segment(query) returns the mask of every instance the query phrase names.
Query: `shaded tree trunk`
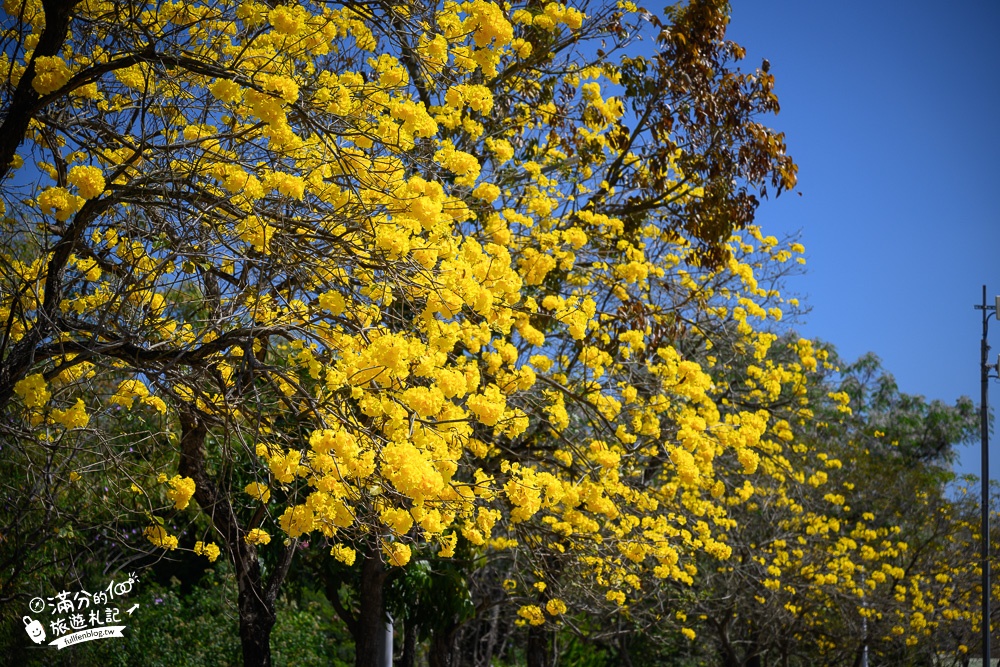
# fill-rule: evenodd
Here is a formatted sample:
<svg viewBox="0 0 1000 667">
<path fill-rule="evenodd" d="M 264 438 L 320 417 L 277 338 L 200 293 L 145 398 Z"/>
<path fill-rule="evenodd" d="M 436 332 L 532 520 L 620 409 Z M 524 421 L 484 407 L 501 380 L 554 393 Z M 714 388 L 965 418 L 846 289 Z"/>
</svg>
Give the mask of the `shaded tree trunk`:
<svg viewBox="0 0 1000 667">
<path fill-rule="evenodd" d="M 355 667 L 383 667 L 377 663 L 385 635 L 385 627 L 384 586 L 387 574 L 377 547 L 370 547 L 366 551 L 362 564 L 360 590 L 359 589 L 360 606 L 354 634 L 356 652 Z"/>
<path fill-rule="evenodd" d="M 749 645 L 746 652 L 747 656 L 744 662 L 745 662 L 746 667 L 762 667 L 762 660 L 761 649 L 759 639 L 759 632 L 756 628 L 752 630 Z"/>
<path fill-rule="evenodd" d="M 400 659 L 398 663 L 398 667 L 415 667 L 418 627 L 415 620 L 407 618 L 404 622 L 403 651 Z"/>
<path fill-rule="evenodd" d="M 42 56 L 54 56 L 59 54 L 63 48 L 68 34 L 72 13 L 79 0 L 43 0 L 42 7 L 45 18 L 45 26 L 33 50 L 33 54 L 20 78 L 19 82 L 8 103 L 4 119 L 0 128 L 0 180 L 4 179 L 12 169 L 12 162 L 18 148 L 25 137 L 31 122 L 40 109 L 41 96 L 31 85 L 34 78 L 37 59 Z"/>
<path fill-rule="evenodd" d="M 728 617 L 723 621 L 714 623 L 718 631 L 721 662 L 723 667 L 743 667 L 730 640 L 729 633 L 729 622 L 732 617 Z"/>
<path fill-rule="evenodd" d="M 204 460 L 204 447 L 208 432 L 204 419 L 194 411 L 180 412 L 182 430 L 179 472 L 195 481 L 194 497 L 203 512 L 211 518 L 214 527 L 224 543 L 234 567 L 238 590 L 238 607 L 240 623 L 240 636 L 244 667 L 271 667 L 269 639 L 276 620 L 275 601 L 279 590 L 286 577 L 295 549 L 295 541 L 285 548 L 266 582 L 263 578 L 256 548 L 243 539 L 247 531 L 239 522 L 228 496 L 220 492 L 206 470 Z M 250 523 L 251 528 L 259 525 L 260 517 L 254 517 Z"/>
<path fill-rule="evenodd" d="M 493 665 L 493 657 L 496 650 L 499 627 L 499 623 L 500 609 L 499 604 L 494 604 L 491 610 L 490 623 L 487 639 L 487 644 L 484 650 L 483 659 L 483 664 L 488 665 Z"/>
<path fill-rule="evenodd" d="M 621 667 L 632 667 L 632 664 L 628 647 L 630 636 L 627 634 L 623 634 L 619 637 L 618 646 L 618 654 Z"/>
<path fill-rule="evenodd" d="M 450 624 L 445 628 L 434 632 L 431 638 L 431 643 L 429 655 L 429 663 L 430 667 L 452 667 L 452 657 L 455 634 L 458 625 Z"/>
<path fill-rule="evenodd" d="M 268 605 L 259 595 L 259 591 L 249 586 L 241 585 L 238 596 L 239 628 L 244 667 L 269 667 L 271 663 L 269 640 L 276 619 L 273 605 Z"/>
<path fill-rule="evenodd" d="M 533 626 L 529 628 L 526 652 L 527 663 L 527 667 L 546 667 L 550 664 L 549 645 L 550 633 L 539 627 Z"/>
</svg>

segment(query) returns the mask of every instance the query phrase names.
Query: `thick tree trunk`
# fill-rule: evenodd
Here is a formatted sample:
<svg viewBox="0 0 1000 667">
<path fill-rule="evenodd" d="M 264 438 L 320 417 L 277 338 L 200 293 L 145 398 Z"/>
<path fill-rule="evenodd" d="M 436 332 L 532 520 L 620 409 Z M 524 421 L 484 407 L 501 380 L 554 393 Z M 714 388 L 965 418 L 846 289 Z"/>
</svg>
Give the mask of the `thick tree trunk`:
<svg viewBox="0 0 1000 667">
<path fill-rule="evenodd" d="M 742 667 L 741 663 L 730 640 L 728 624 L 729 618 L 726 621 L 716 624 L 719 636 L 719 644 L 721 655 L 721 664 L 725 667 Z"/>
<path fill-rule="evenodd" d="M 221 536 L 234 567 L 238 588 L 238 609 L 240 617 L 240 635 L 244 667 L 271 667 L 269 637 L 276 621 L 275 602 L 279 590 L 288 572 L 295 549 L 295 541 L 286 547 L 266 583 L 263 579 L 255 545 L 247 544 L 243 538 L 246 531 L 237 518 L 228 496 L 218 490 L 204 465 L 204 446 L 208 431 L 204 420 L 195 412 L 180 412 L 182 430 L 179 472 L 195 481 L 195 499 L 202 511 L 210 517 L 217 532 Z"/>
<path fill-rule="evenodd" d="M 487 644 L 484 651 L 483 660 L 483 664 L 488 665 L 492 665 L 494 655 L 496 650 L 499 627 L 499 619 L 500 609 L 499 604 L 493 604 L 490 614 L 490 624 L 487 639 Z"/>
<path fill-rule="evenodd" d="M 528 631 L 528 638 L 526 651 L 527 667 L 546 667 L 550 664 L 549 647 L 550 634 L 540 627 L 530 627 Z"/>
<path fill-rule="evenodd" d="M 377 663 L 385 633 L 384 587 L 386 572 L 376 546 L 367 550 L 362 565 L 360 591 L 359 590 L 360 604 L 355 635 L 356 658 L 355 663 L 356 667 L 383 667 Z"/>
<path fill-rule="evenodd" d="M 271 667 L 271 658 L 269 640 L 276 619 L 273 605 L 268 605 L 258 597 L 259 591 L 244 589 L 239 592 L 238 603 L 240 622 L 240 635 L 244 667 Z"/>
<path fill-rule="evenodd" d="M 628 647 L 629 641 L 629 635 L 623 634 L 619 639 L 618 645 L 619 653 L 619 661 L 622 667 L 632 667 L 632 664 Z"/>
<path fill-rule="evenodd" d="M 855 657 L 852 663 L 852 667 L 861 667 L 864 654 L 864 644 L 862 643 L 857 649 L 855 653 Z"/>
<path fill-rule="evenodd" d="M 403 651 L 399 662 L 398 667 L 415 667 L 418 627 L 414 619 L 406 619 L 404 623 Z"/>
<path fill-rule="evenodd" d="M 36 62 L 39 57 L 58 55 L 62 50 L 68 33 L 72 12 L 78 0 L 43 0 L 42 5 L 45 18 L 45 27 L 34 48 L 32 57 L 21 77 L 17 87 L 8 102 L 8 106 L 0 130 L 0 180 L 5 179 L 12 167 L 12 161 L 18 147 L 24 139 L 30 124 L 38 111 L 38 104 L 41 96 L 31 85 L 34 79 Z"/>
<path fill-rule="evenodd" d="M 452 667 L 452 655 L 456 626 L 450 624 L 447 629 L 439 629 L 432 634 L 429 655 L 429 663 L 430 667 Z"/>
<path fill-rule="evenodd" d="M 756 628 L 751 631 L 751 635 L 749 645 L 746 651 L 747 656 L 744 662 L 747 667 L 762 667 L 762 660 L 761 649 L 759 639 L 759 632 Z"/>
</svg>

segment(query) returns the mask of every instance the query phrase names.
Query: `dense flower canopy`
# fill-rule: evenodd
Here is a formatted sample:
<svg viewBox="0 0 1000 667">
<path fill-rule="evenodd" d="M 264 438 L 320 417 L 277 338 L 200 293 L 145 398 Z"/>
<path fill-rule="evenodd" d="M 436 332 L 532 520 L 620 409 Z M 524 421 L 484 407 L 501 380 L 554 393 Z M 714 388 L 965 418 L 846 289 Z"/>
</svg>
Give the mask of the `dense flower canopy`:
<svg viewBox="0 0 1000 667">
<path fill-rule="evenodd" d="M 810 379 L 832 368 L 822 347 L 775 333 L 787 303 L 771 283 L 802 259 L 803 247 L 768 236 L 751 223 L 758 195 L 793 186 L 796 173 L 780 135 L 757 122 L 757 115 L 778 110 L 771 75 L 726 69 L 743 52 L 724 40 L 725 3 L 695 2 L 668 10 L 666 22 L 628 3 L 609 6 L 550 3 L 300 3 L 7 0 L 3 16 L 0 238 L 1 403 L 17 422 L 5 428 L 21 442 L 56 446 L 66 475 L 85 459 L 118 484 L 117 506 L 158 550 L 180 548 L 165 519 L 195 505 L 210 520 L 193 551 L 213 562 L 224 550 L 235 565 L 243 604 L 267 610 L 300 542 L 316 541 L 339 563 L 405 567 L 415 558 L 451 559 L 459 546 L 528 563 L 505 588 L 520 601 L 519 622 L 536 627 L 582 609 L 640 609 L 661 584 L 692 585 L 704 558 L 725 562 L 743 537 L 735 517 L 755 494 L 787 507 L 787 479 L 818 489 L 842 463 L 803 459 L 796 433 L 811 419 Z M 773 543 L 759 556 L 770 560 L 765 588 L 781 591 L 780 573 L 791 566 L 855 586 L 850 565 L 817 570 L 805 552 Z M 883 544 L 891 529 L 858 524 L 837 557 L 892 560 L 902 547 Z M 786 532 L 838 534 L 837 508 L 782 519 Z M 141 422 L 143 457 L 122 455 L 123 429 Z M 256 556 L 266 551 L 279 563 L 265 578 Z M 848 395 L 832 392 L 827 398 L 848 414 Z M 828 503 L 843 506 L 842 490 L 830 489 Z"/>
<path fill-rule="evenodd" d="M 319 530 L 345 558 L 344 530 L 360 526 L 378 531 L 388 561 L 405 565 L 417 536 L 449 553 L 458 535 L 482 545 L 502 516 L 517 524 L 546 509 L 558 534 L 600 532 L 610 525 L 621 538 L 641 526 L 645 536 L 627 548 L 631 560 L 653 559 L 658 576 L 690 580 L 679 556 L 696 545 L 725 556 L 709 525 L 726 515 L 714 498 L 713 459 L 732 451 L 752 473 L 766 414 L 719 411 L 706 370 L 654 334 L 686 309 L 708 307 L 711 276 L 734 271 L 744 277 L 739 294 L 725 294 L 747 343 L 764 354 L 771 338 L 755 333 L 747 318 L 769 318 L 761 302 L 777 296 L 755 285 L 752 269 L 735 259 L 701 270 L 696 245 L 676 230 L 677 211 L 707 195 L 701 177 L 683 170 L 684 148 L 635 128 L 635 147 L 614 137 L 627 131 L 620 68 L 607 60 L 575 62 L 555 75 L 556 50 L 620 29 L 630 19 L 626 9 L 594 13 L 556 3 L 514 10 L 479 0 L 434 8 L 231 5 L 224 2 L 122 5 L 99 1 L 72 6 L 70 28 L 52 56 L 33 51 L 57 28 L 40 2 L 16 6 L 33 32 L 7 55 L 12 98 L 38 98 L 23 149 L 11 159 L 8 190 L 8 271 L 2 315 L 12 320 L 8 367 L 29 422 L 44 429 L 78 427 L 103 406 L 158 411 L 168 432 L 180 426 L 168 414 L 181 411 L 238 447 L 240 468 L 261 490 L 280 489 L 285 508 L 267 510 L 290 538 Z M 642 227 L 609 213 L 640 200 L 652 177 L 663 189 L 647 199 Z M 645 516 L 666 500 L 701 518 L 690 533 L 682 516 Z M 199 482 L 193 452 L 181 451 L 184 479 Z M 83 387 L 103 384 L 117 390 L 81 403 Z M 21 182 L 30 198 L 26 207 L 14 198 Z M 542 441 L 562 444 L 548 455 L 536 450 Z M 657 479 L 631 480 L 654 465 Z M 570 410 L 586 421 L 572 426 Z"/>
</svg>

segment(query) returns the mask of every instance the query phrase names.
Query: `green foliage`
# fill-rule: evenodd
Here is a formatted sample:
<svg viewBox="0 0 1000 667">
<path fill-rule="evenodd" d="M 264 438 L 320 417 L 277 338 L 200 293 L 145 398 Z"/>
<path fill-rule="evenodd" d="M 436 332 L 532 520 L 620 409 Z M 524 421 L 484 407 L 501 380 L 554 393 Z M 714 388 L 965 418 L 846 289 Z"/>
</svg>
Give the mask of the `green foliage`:
<svg viewBox="0 0 1000 667">
<path fill-rule="evenodd" d="M 130 618 L 121 609 L 125 624 L 124 638 L 101 639 L 67 648 L 53 656 L 55 649 L 33 647 L 24 632 L 21 621 L 10 604 L 0 627 L 0 644 L 11 663 L 28 667 L 49 667 L 63 664 L 75 667 L 222 667 L 242 665 L 236 602 L 236 583 L 223 567 L 206 571 L 198 583 L 188 588 L 174 577 L 167 585 L 140 582 L 135 595 L 129 597 L 126 608 L 138 602 L 139 607 Z M 353 646 L 348 634 L 325 601 L 314 593 L 305 592 L 299 600 L 279 599 L 276 626 L 271 638 L 274 667 L 345 667 L 353 662 Z"/>
<path fill-rule="evenodd" d="M 278 607 L 276 626 L 271 639 L 273 664 L 277 667 L 347 667 L 354 664 L 353 642 L 349 634 L 325 598 L 311 591 L 304 591 L 300 602 L 287 600 Z"/>
<path fill-rule="evenodd" d="M 879 430 L 882 443 L 887 443 L 907 462 L 941 465 L 953 463 L 955 459 L 954 446 L 971 441 L 978 433 L 979 421 L 977 408 L 969 397 L 960 397 L 953 406 L 938 400 L 927 401 L 923 396 L 901 393 L 893 376 L 882 367 L 880 359 L 871 352 L 844 368 L 841 388 L 850 396 L 855 415 L 872 433 Z M 886 447 L 875 447 L 876 452 L 885 453 Z"/>
</svg>

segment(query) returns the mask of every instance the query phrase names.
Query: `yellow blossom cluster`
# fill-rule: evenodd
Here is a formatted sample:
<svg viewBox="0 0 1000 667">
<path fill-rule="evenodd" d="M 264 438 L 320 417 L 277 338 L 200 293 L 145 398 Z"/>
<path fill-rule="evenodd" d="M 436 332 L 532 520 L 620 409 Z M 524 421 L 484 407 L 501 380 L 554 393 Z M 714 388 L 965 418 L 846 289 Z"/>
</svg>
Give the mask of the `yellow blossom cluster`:
<svg viewBox="0 0 1000 667">
<path fill-rule="evenodd" d="M 44 406 L 49 400 L 51 396 L 48 386 L 42 374 L 36 373 L 19 380 L 14 386 L 14 390 L 28 408 L 36 408 Z"/>
<path fill-rule="evenodd" d="M 32 86 L 38 93 L 45 95 L 55 92 L 68 82 L 72 74 L 66 62 L 58 56 L 39 56 L 35 61 L 35 77 L 32 81 Z"/>
<path fill-rule="evenodd" d="M 271 541 L 271 537 L 265 530 L 258 528 L 254 528 L 247 532 L 244 539 L 247 544 L 254 545 L 260 544 L 261 545 L 266 545 Z"/>
<path fill-rule="evenodd" d="M 219 547 L 214 543 L 205 543 L 202 541 L 196 541 L 194 548 L 194 553 L 197 555 L 203 555 L 211 562 L 215 562 L 221 552 Z"/>
<path fill-rule="evenodd" d="M 146 528 L 143 533 L 149 542 L 157 547 L 169 550 L 175 550 L 178 545 L 178 537 L 168 534 L 165 528 L 162 525 L 156 524 Z"/>
<path fill-rule="evenodd" d="M 195 483 L 193 479 L 189 477 L 182 477 L 176 474 L 173 478 L 167 479 L 165 475 L 161 475 L 160 483 L 168 483 L 170 488 L 166 493 L 167 496 L 174 504 L 175 509 L 182 510 L 188 506 L 189 502 L 195 491 Z"/>
<path fill-rule="evenodd" d="M 105 187 L 105 181 L 102 170 L 96 167 L 90 166 L 82 166 L 78 165 L 70 168 L 67 178 L 68 182 L 76 187 L 81 197 L 88 200 L 96 197 L 104 191 Z"/>
</svg>

